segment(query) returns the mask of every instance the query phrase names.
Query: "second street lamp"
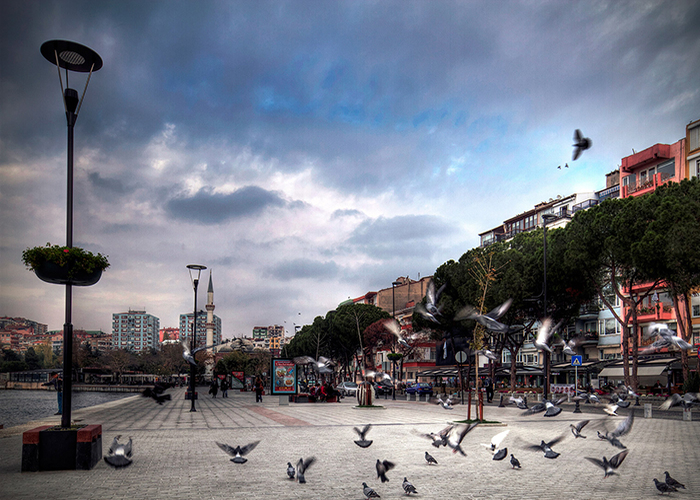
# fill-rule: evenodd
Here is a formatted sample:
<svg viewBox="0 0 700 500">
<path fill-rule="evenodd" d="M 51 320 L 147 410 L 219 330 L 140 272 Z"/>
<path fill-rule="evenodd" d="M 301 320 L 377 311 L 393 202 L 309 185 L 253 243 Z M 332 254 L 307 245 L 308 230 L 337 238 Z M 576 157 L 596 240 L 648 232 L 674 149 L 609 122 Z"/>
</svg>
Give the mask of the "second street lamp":
<svg viewBox="0 0 700 500">
<path fill-rule="evenodd" d="M 206 269 L 206 266 L 194 264 L 187 265 L 194 290 L 194 308 L 192 328 L 192 333 L 190 341 L 190 350 L 195 357 L 196 341 L 197 315 L 197 290 L 201 271 Z M 196 412 L 195 401 L 195 382 L 197 365 L 190 363 L 190 386 L 189 390 L 190 394 L 191 406 L 190 412 Z"/>
<path fill-rule="evenodd" d="M 543 282 L 544 319 L 548 314 L 547 291 L 547 224 L 557 218 L 554 214 L 548 213 L 542 215 L 543 225 L 543 265 L 544 269 Z M 548 399 L 550 383 L 550 359 L 549 352 L 543 349 L 544 361 L 543 365 L 544 371 L 544 376 L 545 382 L 543 390 L 543 399 L 546 400 Z"/>
</svg>

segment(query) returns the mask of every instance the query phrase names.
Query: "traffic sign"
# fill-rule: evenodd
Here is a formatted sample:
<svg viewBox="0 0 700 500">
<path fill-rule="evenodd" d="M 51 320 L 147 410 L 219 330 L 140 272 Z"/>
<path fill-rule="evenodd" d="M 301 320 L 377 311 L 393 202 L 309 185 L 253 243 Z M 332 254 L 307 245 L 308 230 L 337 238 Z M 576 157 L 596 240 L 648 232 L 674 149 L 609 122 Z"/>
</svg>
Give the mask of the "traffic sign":
<svg viewBox="0 0 700 500">
<path fill-rule="evenodd" d="M 467 356 L 466 352 L 462 351 L 458 351 L 455 355 L 455 358 L 458 363 L 463 363 L 467 361 Z"/>
<path fill-rule="evenodd" d="M 577 367 L 578 366 L 582 366 L 582 356 L 580 355 L 575 355 L 571 357 L 571 366 Z"/>
</svg>

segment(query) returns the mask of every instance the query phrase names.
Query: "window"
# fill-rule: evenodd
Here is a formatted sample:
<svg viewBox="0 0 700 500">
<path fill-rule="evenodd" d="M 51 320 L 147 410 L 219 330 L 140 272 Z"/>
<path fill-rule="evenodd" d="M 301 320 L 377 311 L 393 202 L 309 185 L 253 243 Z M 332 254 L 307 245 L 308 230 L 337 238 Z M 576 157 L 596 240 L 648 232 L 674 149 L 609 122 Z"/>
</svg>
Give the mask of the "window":
<svg viewBox="0 0 700 500">
<path fill-rule="evenodd" d="M 692 316 L 695 317 L 700 317 L 700 304 L 693 304 L 692 307 Z"/>
<path fill-rule="evenodd" d="M 658 173 L 662 174 L 662 180 L 669 177 L 673 177 L 675 174 L 675 159 L 671 159 L 659 164 L 657 168 Z"/>
<path fill-rule="evenodd" d="M 698 125 L 689 130 L 689 146 L 688 150 L 691 151 L 700 148 L 700 125 Z"/>
</svg>

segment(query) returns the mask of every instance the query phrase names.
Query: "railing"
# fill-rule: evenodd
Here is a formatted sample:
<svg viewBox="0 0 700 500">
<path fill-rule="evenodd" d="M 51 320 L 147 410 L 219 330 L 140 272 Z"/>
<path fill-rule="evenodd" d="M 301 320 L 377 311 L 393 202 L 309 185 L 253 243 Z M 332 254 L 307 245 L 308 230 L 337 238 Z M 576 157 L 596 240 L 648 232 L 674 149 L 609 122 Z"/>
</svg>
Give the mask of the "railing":
<svg viewBox="0 0 700 500">
<path fill-rule="evenodd" d="M 598 204 L 598 200 L 592 199 L 588 199 L 590 200 L 585 200 L 585 201 L 578 204 L 573 205 L 572 208 L 572 212 L 575 213 L 581 210 L 585 210 L 594 206 Z"/>
</svg>

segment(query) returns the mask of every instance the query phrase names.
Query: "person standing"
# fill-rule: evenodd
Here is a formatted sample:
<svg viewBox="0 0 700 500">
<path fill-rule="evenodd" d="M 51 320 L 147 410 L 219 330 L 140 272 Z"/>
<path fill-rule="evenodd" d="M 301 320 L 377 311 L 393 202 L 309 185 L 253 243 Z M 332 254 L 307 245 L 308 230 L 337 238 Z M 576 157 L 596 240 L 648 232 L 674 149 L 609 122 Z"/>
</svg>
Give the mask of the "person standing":
<svg viewBox="0 0 700 500">
<path fill-rule="evenodd" d="M 229 386 L 226 378 L 224 378 L 221 383 L 222 398 L 227 398 L 228 396 L 228 390 Z"/>
<path fill-rule="evenodd" d="M 50 386 L 54 387 L 57 392 L 57 398 L 58 410 L 54 415 L 62 415 L 63 397 L 63 382 L 62 378 L 59 373 L 56 373 L 50 381 L 41 385 L 46 386 Z"/>
<path fill-rule="evenodd" d="M 218 387 L 217 380 L 218 379 L 214 378 L 211 383 L 209 391 L 210 394 L 212 394 L 212 397 L 215 398 L 218 392 Z"/>
<path fill-rule="evenodd" d="M 487 400 L 488 403 L 492 402 L 494 394 L 494 388 L 492 379 L 488 376 L 485 381 Z"/>
<path fill-rule="evenodd" d="M 264 390 L 263 385 L 262 379 L 258 376 L 256 379 L 255 384 L 256 402 L 262 402 L 262 395 Z"/>
</svg>

